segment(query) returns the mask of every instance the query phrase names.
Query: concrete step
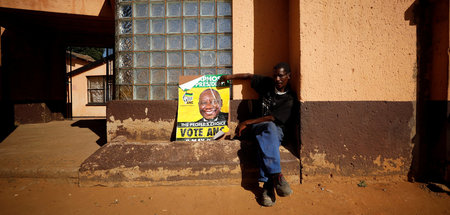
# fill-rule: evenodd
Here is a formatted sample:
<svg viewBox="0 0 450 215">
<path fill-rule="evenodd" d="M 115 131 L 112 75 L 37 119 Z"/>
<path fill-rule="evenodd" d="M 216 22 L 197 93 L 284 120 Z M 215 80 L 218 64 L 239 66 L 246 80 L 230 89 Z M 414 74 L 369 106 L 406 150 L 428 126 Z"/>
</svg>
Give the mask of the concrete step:
<svg viewBox="0 0 450 215">
<path fill-rule="evenodd" d="M 196 142 L 154 142 L 138 143 L 126 142 L 124 138 L 118 138 L 114 141 L 103 146 L 83 162 L 79 171 L 79 186 L 143 186 L 166 185 L 226 185 L 239 184 L 243 185 L 257 183 L 258 171 L 256 163 L 256 145 L 248 141 L 231 140 Z M 300 183 L 300 160 L 284 147 L 280 147 L 282 171 L 285 176 L 290 183 Z"/>
</svg>

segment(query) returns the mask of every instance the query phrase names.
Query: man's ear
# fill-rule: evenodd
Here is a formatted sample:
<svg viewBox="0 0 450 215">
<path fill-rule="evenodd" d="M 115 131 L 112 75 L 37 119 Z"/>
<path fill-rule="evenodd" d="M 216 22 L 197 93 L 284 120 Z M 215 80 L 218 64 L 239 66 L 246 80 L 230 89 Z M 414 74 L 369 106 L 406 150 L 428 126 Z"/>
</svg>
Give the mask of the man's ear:
<svg viewBox="0 0 450 215">
<path fill-rule="evenodd" d="M 288 79 L 291 79 L 291 73 L 286 74 L 288 75 Z"/>
</svg>

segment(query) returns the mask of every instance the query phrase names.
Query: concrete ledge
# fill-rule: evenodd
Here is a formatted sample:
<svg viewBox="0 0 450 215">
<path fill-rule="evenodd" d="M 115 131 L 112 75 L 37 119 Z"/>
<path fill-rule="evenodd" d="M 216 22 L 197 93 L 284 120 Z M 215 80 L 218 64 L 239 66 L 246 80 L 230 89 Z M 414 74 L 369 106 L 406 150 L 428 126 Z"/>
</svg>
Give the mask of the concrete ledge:
<svg viewBox="0 0 450 215">
<path fill-rule="evenodd" d="M 159 101 L 155 100 L 149 101 L 122 101 L 114 100 L 107 103 L 106 113 L 107 123 L 107 137 L 108 143 L 120 136 L 125 136 L 128 142 L 137 142 L 160 141 L 175 140 L 175 136 L 177 113 L 177 101 L 169 100 Z M 238 123 L 252 117 L 251 112 L 254 100 L 232 100 L 230 103 L 230 135 L 234 137 L 234 131 Z"/>
<path fill-rule="evenodd" d="M 301 153 L 303 177 L 326 175 L 339 176 L 374 176 L 407 175 L 411 167 L 413 145 L 413 138 L 416 136 L 414 102 L 409 101 L 306 101 L 301 103 Z"/>
<path fill-rule="evenodd" d="M 37 123 L 45 123 L 51 121 L 51 112 L 45 103 L 31 103 L 27 104 L 14 104 L 15 122 L 16 124 Z"/>
<path fill-rule="evenodd" d="M 49 102 L 45 103 L 44 102 L 40 103 L 34 103 L 14 104 L 14 114 L 15 124 L 20 124 L 41 123 L 45 123 L 49 122 L 53 120 L 64 120 L 63 114 L 57 111 L 61 111 L 61 105 L 56 102 Z M 49 107 L 53 107 L 54 111 Z"/>
<path fill-rule="evenodd" d="M 233 140 L 198 142 L 161 142 L 131 143 L 123 140 L 109 143 L 98 150 L 82 163 L 79 173 L 79 186 L 142 186 L 165 185 L 217 185 L 244 184 L 257 183 L 258 169 L 256 163 L 256 145 L 248 142 Z M 294 156 L 287 150 L 280 147 L 283 173 L 291 183 L 300 183 L 300 166 L 299 159 Z"/>
</svg>

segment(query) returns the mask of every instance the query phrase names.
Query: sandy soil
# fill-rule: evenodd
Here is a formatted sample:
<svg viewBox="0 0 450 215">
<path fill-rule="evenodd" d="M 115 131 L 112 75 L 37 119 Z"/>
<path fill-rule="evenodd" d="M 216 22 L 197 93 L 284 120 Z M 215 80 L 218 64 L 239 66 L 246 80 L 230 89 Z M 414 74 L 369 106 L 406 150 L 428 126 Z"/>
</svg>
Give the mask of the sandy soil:
<svg viewBox="0 0 450 215">
<path fill-rule="evenodd" d="M 248 190 L 240 186 L 169 186 L 130 188 L 120 187 L 116 188 L 106 187 L 80 187 L 75 183 L 79 164 L 96 150 L 102 142 L 102 136 L 105 132 L 101 122 L 97 121 L 81 120 L 77 121 L 65 121 L 40 124 L 21 125 L 6 139 L 0 145 L 0 187 L 0 215 L 19 214 L 134 214 L 164 215 L 175 214 L 244 214 L 248 215 L 281 214 L 428 214 L 450 214 L 450 197 L 448 193 L 431 191 L 425 184 L 404 182 L 390 180 L 367 182 L 367 187 L 357 187 L 359 179 L 346 180 L 323 180 L 319 183 L 307 182 L 300 185 L 293 185 L 294 194 L 290 197 L 278 198 L 274 207 L 266 208 L 260 206 L 255 197 L 259 193 L 257 189 Z M 56 180 L 34 179 L 25 177 L 49 177 L 60 178 Z M 9 179 L 3 177 L 14 177 Z"/>
<path fill-rule="evenodd" d="M 31 177 L 35 178 L 46 177 L 64 177 L 77 178 L 80 165 L 83 161 L 100 148 L 99 143 L 102 139 L 105 143 L 107 138 L 103 135 L 97 135 L 94 131 L 105 129 L 106 121 L 96 120 L 67 120 L 63 121 L 54 121 L 47 123 L 19 125 L 5 140 L 0 143 L 0 173 L 1 177 Z"/>
<path fill-rule="evenodd" d="M 153 215 L 178 214 L 256 214 L 260 215 L 267 214 L 395 214 L 450 214 L 450 197 L 448 193 L 431 191 L 425 184 L 404 182 L 374 183 L 367 183 L 367 187 L 359 187 L 353 182 L 307 183 L 293 186 L 294 194 L 289 197 L 278 198 L 275 206 L 269 208 L 261 207 L 256 201 L 254 192 L 245 189 L 240 186 L 169 186 L 130 188 L 92 187 L 79 187 L 72 182 L 65 182 L 40 179 L 0 179 L 0 214 L 149 214 Z"/>
</svg>

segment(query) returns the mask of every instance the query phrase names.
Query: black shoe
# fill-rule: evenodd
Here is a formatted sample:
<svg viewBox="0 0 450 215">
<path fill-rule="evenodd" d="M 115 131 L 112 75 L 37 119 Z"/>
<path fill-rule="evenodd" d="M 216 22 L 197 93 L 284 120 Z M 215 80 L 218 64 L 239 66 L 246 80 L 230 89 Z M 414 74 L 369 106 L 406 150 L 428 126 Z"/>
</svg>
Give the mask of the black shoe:
<svg viewBox="0 0 450 215">
<path fill-rule="evenodd" d="M 274 179 L 275 187 L 276 191 L 279 196 L 284 197 L 291 195 L 293 192 L 288 183 L 281 173 L 279 174 L 274 175 Z"/>
<path fill-rule="evenodd" d="M 263 186 L 263 191 L 261 199 L 261 205 L 268 207 L 272 206 L 274 205 L 276 200 L 274 188 L 273 183 L 271 180 L 269 182 L 265 182 Z"/>
</svg>

